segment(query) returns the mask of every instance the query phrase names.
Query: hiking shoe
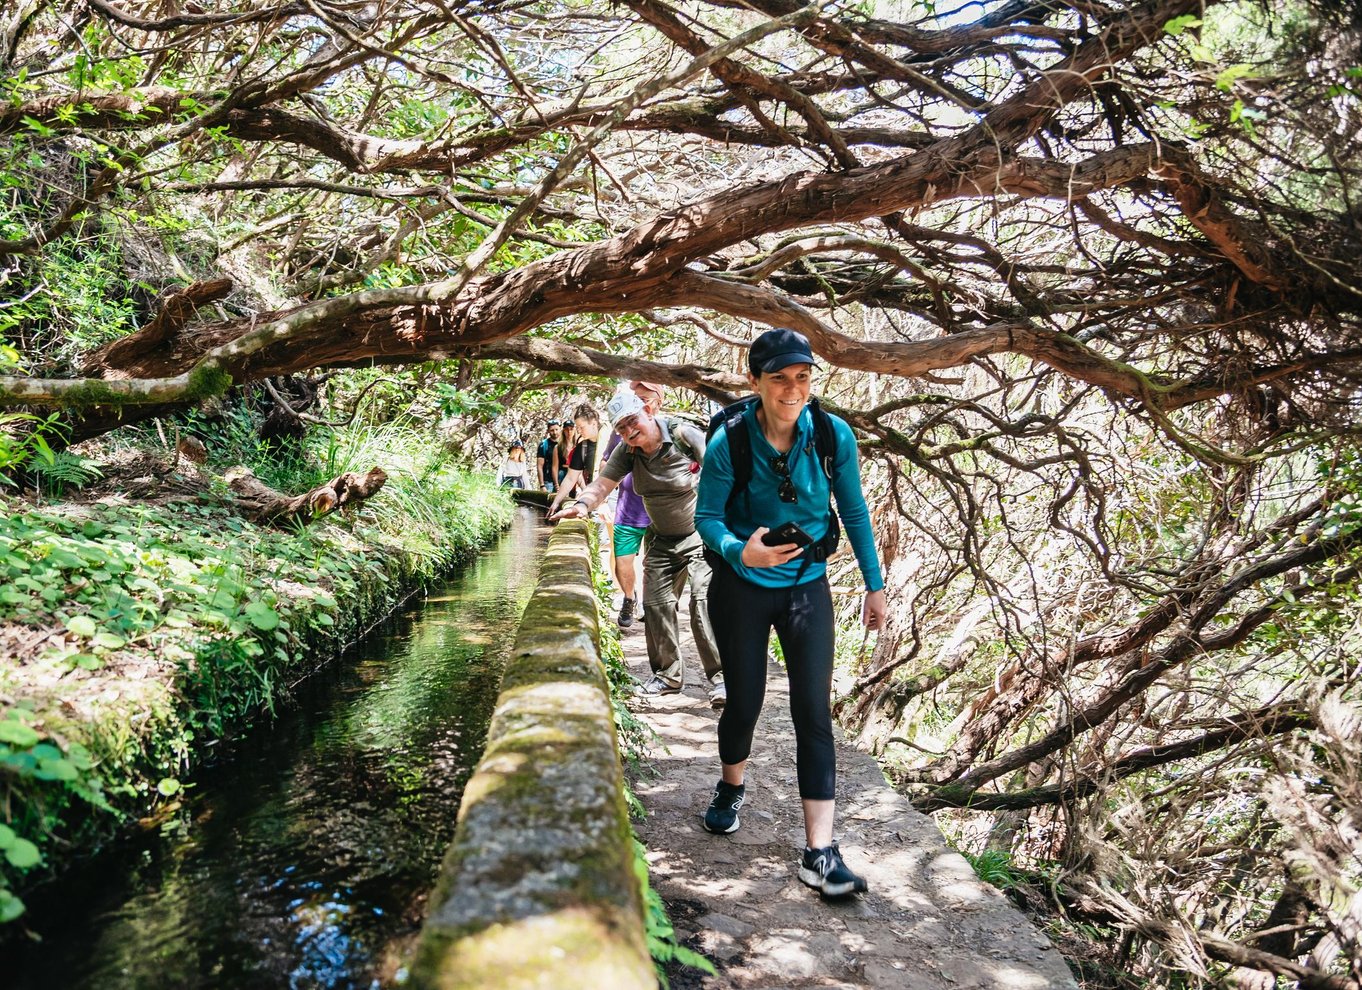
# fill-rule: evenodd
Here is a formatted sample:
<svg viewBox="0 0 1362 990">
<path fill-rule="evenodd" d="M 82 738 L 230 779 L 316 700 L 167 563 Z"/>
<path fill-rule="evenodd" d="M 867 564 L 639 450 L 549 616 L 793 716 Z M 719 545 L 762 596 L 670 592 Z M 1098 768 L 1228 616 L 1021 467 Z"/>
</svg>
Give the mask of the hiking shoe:
<svg viewBox="0 0 1362 990">
<path fill-rule="evenodd" d="M 709 699 L 711 707 L 716 710 L 722 710 L 726 704 L 726 686 L 721 674 L 712 683 L 711 689 L 709 693 Z"/>
<path fill-rule="evenodd" d="M 799 871 L 799 879 L 807 885 L 819 890 L 823 896 L 831 898 L 842 897 L 855 893 L 862 893 L 868 890 L 867 881 L 852 872 L 843 861 L 838 845 L 835 841 L 830 846 L 818 849 L 804 849 Z"/>
<path fill-rule="evenodd" d="M 646 696 L 657 696 L 675 694 L 682 692 L 682 684 L 669 682 L 658 675 L 654 675 L 634 689 L 636 694 Z"/>
<path fill-rule="evenodd" d="M 704 829 L 715 834 L 728 834 L 737 830 L 740 824 L 738 816 L 738 812 L 744 801 L 745 785 L 732 785 L 722 780 L 716 784 L 714 795 L 704 816 Z"/>
<path fill-rule="evenodd" d="M 636 599 L 625 597 L 622 603 L 617 620 L 618 624 L 621 628 L 629 628 L 634 623 L 635 619 Z"/>
</svg>

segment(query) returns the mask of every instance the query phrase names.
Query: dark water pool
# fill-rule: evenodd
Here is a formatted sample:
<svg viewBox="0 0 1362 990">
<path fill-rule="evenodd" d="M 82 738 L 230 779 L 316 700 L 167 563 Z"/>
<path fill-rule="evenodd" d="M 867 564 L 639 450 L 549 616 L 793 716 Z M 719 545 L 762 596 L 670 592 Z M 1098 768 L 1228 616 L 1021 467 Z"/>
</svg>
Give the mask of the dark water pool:
<svg viewBox="0 0 1362 990">
<path fill-rule="evenodd" d="M 43 940 L 0 944 L 0 988 L 7 990 L 194 988 L 366 988 L 391 985 L 414 939 L 444 850 L 452 839 L 461 790 L 480 754 L 512 632 L 534 586 L 547 533 L 532 510 L 522 509 L 512 530 L 447 586 L 413 601 L 300 691 L 296 704 L 273 723 L 251 733 L 222 764 L 200 775 L 176 818 L 28 897 L 27 926 Z"/>
</svg>

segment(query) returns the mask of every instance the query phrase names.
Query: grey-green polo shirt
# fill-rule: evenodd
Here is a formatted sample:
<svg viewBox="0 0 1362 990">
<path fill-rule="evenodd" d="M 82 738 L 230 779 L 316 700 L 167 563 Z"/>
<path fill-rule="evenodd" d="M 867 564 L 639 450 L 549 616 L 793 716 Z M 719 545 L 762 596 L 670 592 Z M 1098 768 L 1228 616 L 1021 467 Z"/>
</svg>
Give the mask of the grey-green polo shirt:
<svg viewBox="0 0 1362 990">
<path fill-rule="evenodd" d="M 660 416 L 656 418 L 662 435 L 661 445 L 651 457 L 623 442 L 617 446 L 601 470 L 601 476 L 617 483 L 632 471 L 635 491 L 642 499 L 651 521 L 651 529 L 660 535 L 673 537 L 686 536 L 693 532 L 699 468 L 704 456 L 705 436 L 694 426 Z M 673 437 L 674 432 L 681 438 L 678 444 Z"/>
</svg>

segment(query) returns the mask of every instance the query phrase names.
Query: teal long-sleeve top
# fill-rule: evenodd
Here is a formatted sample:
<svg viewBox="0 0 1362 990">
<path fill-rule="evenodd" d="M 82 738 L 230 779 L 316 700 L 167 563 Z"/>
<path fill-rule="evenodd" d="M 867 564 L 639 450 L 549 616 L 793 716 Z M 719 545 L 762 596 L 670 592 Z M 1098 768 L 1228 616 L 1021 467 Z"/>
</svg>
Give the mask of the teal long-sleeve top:
<svg viewBox="0 0 1362 990">
<path fill-rule="evenodd" d="M 827 572 L 825 563 L 810 563 L 799 576 L 803 555 L 775 567 L 750 569 L 741 562 L 742 549 L 754 531 L 764 525 L 772 530 L 787 522 L 794 522 L 817 542 L 828 528 L 829 480 L 816 461 L 812 412 L 806 406 L 796 425 L 797 437 L 787 462 L 799 500 L 795 503 L 781 502 L 777 494 L 781 479 L 770 462 L 778 453 L 770 444 L 755 419 L 748 423 L 753 462 L 748 495 L 735 498 L 730 518 L 725 519 L 725 507 L 735 479 L 725 429 L 718 430 L 708 445 L 698 487 L 698 500 L 695 512 L 696 528 L 705 544 L 717 552 L 747 581 L 764 587 L 786 587 L 819 579 Z M 839 516 L 869 591 L 881 590 L 884 584 L 867 506 L 862 492 L 856 439 L 849 425 L 837 416 L 830 416 L 838 439 L 831 486 Z"/>
</svg>

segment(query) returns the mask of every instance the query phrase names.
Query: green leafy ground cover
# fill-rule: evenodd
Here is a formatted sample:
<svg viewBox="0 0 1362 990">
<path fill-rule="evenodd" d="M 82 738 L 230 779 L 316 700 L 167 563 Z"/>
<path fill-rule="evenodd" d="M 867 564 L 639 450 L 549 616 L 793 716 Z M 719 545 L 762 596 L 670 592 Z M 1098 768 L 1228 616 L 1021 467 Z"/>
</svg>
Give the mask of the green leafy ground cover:
<svg viewBox="0 0 1362 990">
<path fill-rule="evenodd" d="M 285 691 L 385 613 L 414 585 L 433 578 L 486 541 L 509 521 L 513 506 L 492 481 L 431 462 L 414 471 L 395 470 L 393 484 L 352 518 L 332 517 L 300 530 L 258 528 L 236 515 L 226 495 L 136 503 L 112 497 L 88 504 L 38 505 L 0 495 L 0 923 L 12 921 L 24 912 L 18 889 L 138 817 L 150 822 L 176 800 L 186 773 L 221 740 L 273 706 Z"/>
</svg>

